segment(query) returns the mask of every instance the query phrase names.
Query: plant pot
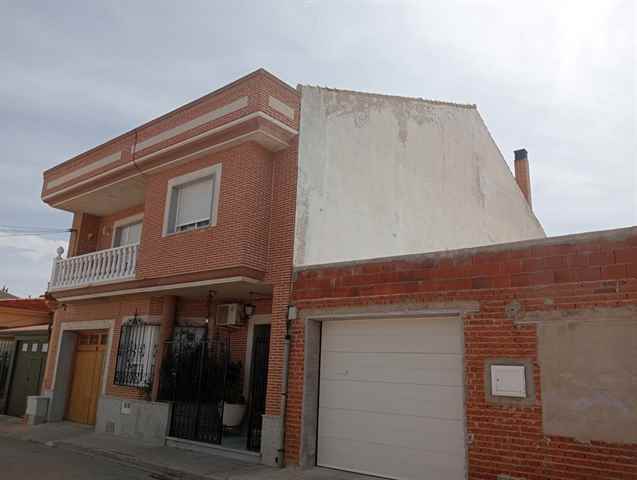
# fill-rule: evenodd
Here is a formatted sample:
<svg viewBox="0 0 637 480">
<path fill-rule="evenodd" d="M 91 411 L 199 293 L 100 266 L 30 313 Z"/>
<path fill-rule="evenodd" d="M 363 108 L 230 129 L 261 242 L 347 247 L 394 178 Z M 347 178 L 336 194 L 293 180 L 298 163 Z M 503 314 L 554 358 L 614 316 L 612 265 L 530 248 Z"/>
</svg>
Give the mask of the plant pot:
<svg viewBox="0 0 637 480">
<path fill-rule="evenodd" d="M 243 419 L 246 409 L 246 404 L 240 404 L 224 403 L 223 418 L 223 425 L 226 427 L 236 427 L 240 425 Z"/>
</svg>

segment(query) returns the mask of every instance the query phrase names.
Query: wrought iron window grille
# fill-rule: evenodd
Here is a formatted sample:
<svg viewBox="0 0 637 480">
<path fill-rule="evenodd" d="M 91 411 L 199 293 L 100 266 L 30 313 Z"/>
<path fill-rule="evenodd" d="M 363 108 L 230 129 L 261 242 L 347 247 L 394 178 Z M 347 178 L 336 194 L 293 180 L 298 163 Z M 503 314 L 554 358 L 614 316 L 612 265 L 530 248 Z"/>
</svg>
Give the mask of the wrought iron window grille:
<svg viewBox="0 0 637 480">
<path fill-rule="evenodd" d="M 155 365 L 159 342 L 159 325 L 146 323 L 135 312 L 135 316 L 122 325 L 120 335 L 114 381 L 116 385 L 150 389 L 153 383 Z"/>
</svg>

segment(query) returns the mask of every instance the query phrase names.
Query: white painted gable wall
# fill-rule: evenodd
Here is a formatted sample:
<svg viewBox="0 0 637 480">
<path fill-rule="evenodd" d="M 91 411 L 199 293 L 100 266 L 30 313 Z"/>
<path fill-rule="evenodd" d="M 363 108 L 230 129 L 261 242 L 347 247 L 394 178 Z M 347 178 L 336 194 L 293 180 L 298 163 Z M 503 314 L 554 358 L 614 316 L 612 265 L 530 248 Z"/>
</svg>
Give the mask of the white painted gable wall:
<svg viewBox="0 0 637 480">
<path fill-rule="evenodd" d="M 302 86 L 298 182 L 294 265 L 299 266 L 453 249 L 545 237 L 543 229 L 529 208 L 504 159 L 475 108 L 419 100 Z"/>
</svg>

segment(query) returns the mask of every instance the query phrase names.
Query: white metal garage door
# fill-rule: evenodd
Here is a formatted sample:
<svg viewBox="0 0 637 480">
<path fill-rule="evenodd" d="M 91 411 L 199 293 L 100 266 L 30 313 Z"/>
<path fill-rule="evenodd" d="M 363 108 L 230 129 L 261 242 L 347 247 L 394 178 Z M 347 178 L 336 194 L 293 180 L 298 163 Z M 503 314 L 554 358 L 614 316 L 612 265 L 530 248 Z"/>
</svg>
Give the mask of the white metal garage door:
<svg viewBox="0 0 637 480">
<path fill-rule="evenodd" d="M 410 480 L 457 480 L 465 478 L 465 436 L 463 398 L 462 321 L 456 317 L 440 318 L 399 318 L 360 320 L 325 321 L 322 326 L 318 439 L 317 461 L 318 465 L 392 478 Z"/>
</svg>

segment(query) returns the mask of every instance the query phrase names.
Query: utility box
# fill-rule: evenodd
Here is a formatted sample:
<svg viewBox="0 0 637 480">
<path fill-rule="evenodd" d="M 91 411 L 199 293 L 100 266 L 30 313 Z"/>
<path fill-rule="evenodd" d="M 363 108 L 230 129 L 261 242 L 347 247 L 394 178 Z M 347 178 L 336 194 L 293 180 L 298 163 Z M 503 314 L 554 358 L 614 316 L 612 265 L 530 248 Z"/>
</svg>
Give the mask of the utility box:
<svg viewBox="0 0 637 480">
<path fill-rule="evenodd" d="M 525 369 L 524 365 L 491 365 L 491 396 L 499 396 L 521 398 L 526 398 L 526 392 Z"/>
</svg>

